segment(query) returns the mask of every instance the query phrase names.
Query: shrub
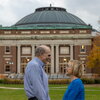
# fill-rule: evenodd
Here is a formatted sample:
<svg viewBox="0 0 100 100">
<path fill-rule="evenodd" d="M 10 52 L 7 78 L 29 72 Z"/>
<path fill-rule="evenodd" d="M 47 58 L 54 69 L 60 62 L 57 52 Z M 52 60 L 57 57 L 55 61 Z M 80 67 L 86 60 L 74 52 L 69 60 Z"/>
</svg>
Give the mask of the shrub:
<svg viewBox="0 0 100 100">
<path fill-rule="evenodd" d="M 4 78 L 3 81 L 2 79 L 0 83 L 9 84 L 23 84 L 23 80 L 15 79 Z"/>
<path fill-rule="evenodd" d="M 100 78 L 96 78 L 95 80 L 95 84 L 100 84 Z"/>
<path fill-rule="evenodd" d="M 23 84 L 24 83 L 23 80 L 15 79 L 3 78 L 5 79 L 0 79 L 0 83 L 3 84 Z M 81 78 L 81 80 L 82 80 L 84 84 L 100 84 L 100 78 Z M 69 84 L 70 83 L 70 79 L 49 79 L 49 84 Z"/>
<path fill-rule="evenodd" d="M 95 80 L 92 78 L 83 78 L 81 79 L 84 84 L 95 84 Z"/>
<path fill-rule="evenodd" d="M 3 83 L 4 83 L 4 79 L 0 79 L 0 84 Z"/>
<path fill-rule="evenodd" d="M 70 82 L 70 80 L 68 79 L 49 79 L 49 84 L 69 84 Z"/>
</svg>

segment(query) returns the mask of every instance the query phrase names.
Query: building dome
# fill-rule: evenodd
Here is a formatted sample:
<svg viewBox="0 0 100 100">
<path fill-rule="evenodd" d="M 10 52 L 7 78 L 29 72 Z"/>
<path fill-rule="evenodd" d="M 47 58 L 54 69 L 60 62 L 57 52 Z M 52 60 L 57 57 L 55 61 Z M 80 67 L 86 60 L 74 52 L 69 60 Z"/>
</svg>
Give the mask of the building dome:
<svg viewBox="0 0 100 100">
<path fill-rule="evenodd" d="M 67 12 L 65 8 L 55 7 L 40 7 L 42 8 L 37 8 L 34 13 L 28 15 L 23 18 L 17 22 L 14 26 L 19 27 L 50 27 L 48 26 L 57 27 L 69 27 L 80 26 L 78 27 L 83 26 L 81 27 L 86 26 L 87 26 L 89 25 L 85 25 L 87 24 L 81 20 L 81 19 L 76 16 L 72 14 Z"/>
</svg>

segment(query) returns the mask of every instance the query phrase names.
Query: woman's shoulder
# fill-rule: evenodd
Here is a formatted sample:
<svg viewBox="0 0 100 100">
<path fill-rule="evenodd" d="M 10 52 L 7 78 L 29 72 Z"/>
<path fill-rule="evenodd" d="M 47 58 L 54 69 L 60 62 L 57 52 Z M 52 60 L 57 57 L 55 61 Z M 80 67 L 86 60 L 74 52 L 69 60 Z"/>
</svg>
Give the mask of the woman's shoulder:
<svg viewBox="0 0 100 100">
<path fill-rule="evenodd" d="M 79 78 L 76 79 L 71 82 L 74 84 L 83 84 L 81 79 Z"/>
<path fill-rule="evenodd" d="M 81 79 L 78 78 L 78 79 L 73 80 L 71 84 L 71 87 L 77 88 L 75 87 L 79 88 L 83 88 L 82 89 L 84 88 L 84 84 L 83 84 Z"/>
</svg>

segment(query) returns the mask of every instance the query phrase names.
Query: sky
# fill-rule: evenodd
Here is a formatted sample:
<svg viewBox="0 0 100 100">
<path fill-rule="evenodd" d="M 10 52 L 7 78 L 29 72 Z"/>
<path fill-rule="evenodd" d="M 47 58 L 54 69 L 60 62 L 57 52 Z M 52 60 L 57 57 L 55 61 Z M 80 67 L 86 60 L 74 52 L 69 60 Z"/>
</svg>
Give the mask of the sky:
<svg viewBox="0 0 100 100">
<path fill-rule="evenodd" d="M 66 9 L 67 11 L 68 12 L 74 15 L 75 15 L 81 19 L 87 24 L 90 24 L 94 29 L 99 30 L 100 26 L 100 24 L 98 24 L 98 22 L 100 19 L 100 0 L 0 0 L 0 25 L 5 26 L 9 26 L 13 25 L 17 22 L 22 18 L 29 14 L 34 13 L 35 9 L 41 7 L 49 7 L 51 3 L 53 5 L 51 6 L 58 7 L 62 7 Z"/>
</svg>

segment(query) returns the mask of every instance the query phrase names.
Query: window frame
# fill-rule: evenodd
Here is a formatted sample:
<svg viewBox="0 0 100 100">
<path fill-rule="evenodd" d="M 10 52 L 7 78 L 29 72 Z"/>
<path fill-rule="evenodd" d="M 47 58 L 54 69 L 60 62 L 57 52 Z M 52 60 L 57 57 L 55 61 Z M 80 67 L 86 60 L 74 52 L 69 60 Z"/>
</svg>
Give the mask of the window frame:
<svg viewBox="0 0 100 100">
<path fill-rule="evenodd" d="M 11 47 L 9 46 L 5 46 L 5 54 L 10 54 L 11 52 Z M 8 51 L 7 52 L 7 50 L 8 50 Z"/>
</svg>

